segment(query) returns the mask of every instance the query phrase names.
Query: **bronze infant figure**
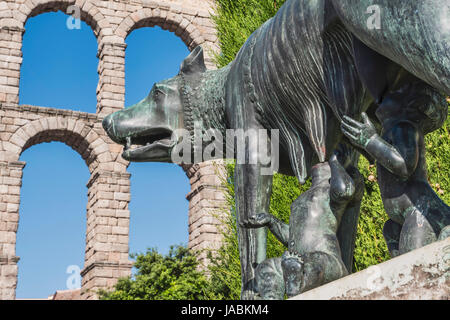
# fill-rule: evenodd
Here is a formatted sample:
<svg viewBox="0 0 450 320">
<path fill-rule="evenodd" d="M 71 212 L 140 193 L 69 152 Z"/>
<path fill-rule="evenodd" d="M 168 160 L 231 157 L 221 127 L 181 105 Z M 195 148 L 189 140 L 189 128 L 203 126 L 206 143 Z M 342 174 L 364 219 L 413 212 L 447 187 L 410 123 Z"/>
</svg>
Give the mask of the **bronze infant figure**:
<svg viewBox="0 0 450 320">
<path fill-rule="evenodd" d="M 358 209 L 364 193 L 364 184 L 363 179 L 359 172 L 352 164 L 348 155 L 352 151 L 347 145 L 341 144 L 329 161 L 314 166 L 311 173 L 312 185 L 310 189 L 299 196 L 292 204 L 289 224 L 284 223 L 268 213 L 261 213 L 242 222 L 243 226 L 249 228 L 267 227 L 288 249 L 282 257 L 269 259 L 258 265 L 256 272 L 256 285 L 260 299 L 283 299 L 285 294 L 291 297 L 347 275 L 349 272 L 342 258 L 337 232 L 344 213 L 353 206 Z"/>
<path fill-rule="evenodd" d="M 376 111 L 376 115 L 382 126 L 381 136 L 377 134 L 375 127 L 366 114 L 363 114 L 364 123 L 362 123 L 345 116 L 342 125 L 342 131 L 356 147 L 363 150 L 377 161 L 378 180 L 384 207 L 390 219 L 386 223 L 383 231 L 391 256 L 396 256 L 424 246 L 449 236 L 450 226 L 450 208 L 435 193 L 428 182 L 424 136 L 428 133 L 441 127 L 447 116 L 448 111 L 444 96 L 432 88 L 416 82 L 409 81 L 390 91 Z"/>
</svg>

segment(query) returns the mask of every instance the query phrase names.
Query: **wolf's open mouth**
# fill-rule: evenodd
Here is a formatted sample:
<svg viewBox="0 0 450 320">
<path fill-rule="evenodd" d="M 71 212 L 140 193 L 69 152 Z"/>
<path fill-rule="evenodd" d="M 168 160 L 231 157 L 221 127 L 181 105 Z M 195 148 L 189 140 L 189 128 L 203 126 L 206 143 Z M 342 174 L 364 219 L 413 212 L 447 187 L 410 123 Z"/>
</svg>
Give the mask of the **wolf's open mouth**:
<svg viewBox="0 0 450 320">
<path fill-rule="evenodd" d="M 129 154 L 137 152 L 144 152 L 156 147 L 165 147 L 169 148 L 173 146 L 175 142 L 172 139 L 172 130 L 162 127 L 160 128 L 153 128 L 145 131 L 134 137 L 127 137 L 124 152 L 127 152 Z"/>
</svg>

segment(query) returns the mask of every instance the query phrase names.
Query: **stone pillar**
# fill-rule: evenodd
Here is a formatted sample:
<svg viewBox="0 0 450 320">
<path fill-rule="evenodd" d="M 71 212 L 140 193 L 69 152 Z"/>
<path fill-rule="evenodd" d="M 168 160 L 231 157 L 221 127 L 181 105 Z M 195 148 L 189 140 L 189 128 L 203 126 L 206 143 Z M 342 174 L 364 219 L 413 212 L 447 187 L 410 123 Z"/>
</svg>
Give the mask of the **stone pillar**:
<svg viewBox="0 0 450 320">
<path fill-rule="evenodd" d="M 125 55 L 126 43 L 121 43 L 101 42 L 99 46 L 98 56 L 99 60 L 98 72 L 99 74 L 99 81 L 97 89 L 97 114 L 105 116 L 124 108 L 125 96 Z"/>
<path fill-rule="evenodd" d="M 82 277 L 81 299 L 97 299 L 97 289 L 110 289 L 120 277 L 125 277 L 131 275 L 132 262 L 128 260 L 129 254 L 129 214 L 128 206 L 130 199 L 130 174 L 104 171 L 99 171 L 93 173 L 87 185 L 88 189 L 87 224 L 85 262 L 84 268 L 81 273 Z"/>
<path fill-rule="evenodd" d="M 222 235 L 220 231 L 220 227 L 223 223 L 221 220 L 228 209 L 226 207 L 225 196 L 223 186 L 223 180 L 225 176 L 224 166 L 222 161 L 210 161 L 193 165 L 189 167 L 185 167 L 186 174 L 190 180 L 191 187 L 191 191 L 186 197 L 189 202 L 189 241 L 188 245 L 189 249 L 200 252 L 199 259 L 200 263 L 204 267 L 208 264 L 207 253 L 203 250 L 214 250 L 220 247 L 222 239 Z"/>
<path fill-rule="evenodd" d="M 22 62 L 22 36 L 25 30 L 17 27 L 4 27 L 0 29 L 0 103 L 19 104 L 19 88 L 20 70 Z"/>
<path fill-rule="evenodd" d="M 17 285 L 17 278 L 18 270 L 17 263 L 19 259 L 16 255 L 16 234 L 18 226 L 19 217 L 20 191 L 22 180 L 22 173 L 25 166 L 25 162 L 20 162 L 4 162 L 0 163 L 0 252 L 0 300 L 15 299 L 15 292 Z"/>
</svg>

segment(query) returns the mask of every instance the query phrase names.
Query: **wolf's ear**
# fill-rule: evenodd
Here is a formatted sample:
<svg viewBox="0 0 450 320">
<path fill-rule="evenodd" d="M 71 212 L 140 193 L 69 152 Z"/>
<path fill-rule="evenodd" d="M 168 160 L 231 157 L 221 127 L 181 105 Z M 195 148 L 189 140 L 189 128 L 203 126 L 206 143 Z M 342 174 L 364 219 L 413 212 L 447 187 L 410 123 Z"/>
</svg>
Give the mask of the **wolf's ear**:
<svg viewBox="0 0 450 320">
<path fill-rule="evenodd" d="M 197 46 L 182 63 L 181 66 L 180 73 L 187 75 L 191 75 L 193 74 L 206 72 L 207 69 L 205 65 L 203 48 L 201 46 Z"/>
</svg>

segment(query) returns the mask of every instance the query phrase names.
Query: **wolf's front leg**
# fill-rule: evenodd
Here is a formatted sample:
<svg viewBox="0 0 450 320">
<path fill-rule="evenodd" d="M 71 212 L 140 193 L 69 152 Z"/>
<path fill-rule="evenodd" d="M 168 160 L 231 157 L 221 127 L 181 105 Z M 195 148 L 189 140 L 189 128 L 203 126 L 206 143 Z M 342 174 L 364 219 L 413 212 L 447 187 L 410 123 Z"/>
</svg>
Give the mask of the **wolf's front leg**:
<svg viewBox="0 0 450 320">
<path fill-rule="evenodd" d="M 255 271 L 257 266 L 266 259 L 266 248 L 267 228 L 248 229 L 242 226 L 240 222 L 248 220 L 251 217 L 260 212 L 268 212 L 269 208 L 272 185 L 272 176 L 266 175 L 261 175 L 261 165 L 240 164 L 236 164 L 235 173 L 235 192 L 237 220 L 237 225 L 241 266 L 242 286 L 241 299 L 246 300 L 253 300 L 257 294 L 255 284 Z"/>
<path fill-rule="evenodd" d="M 259 142 L 260 137 L 257 133 L 257 129 L 247 128 L 244 133 L 244 137 L 237 137 L 241 138 L 237 148 L 235 175 L 235 192 L 238 236 L 241 265 L 242 286 L 241 299 L 246 300 L 253 300 L 257 294 L 255 280 L 256 267 L 266 259 L 267 237 L 267 228 L 264 227 L 260 228 L 248 229 L 242 224 L 250 218 L 261 212 L 269 212 L 270 199 L 272 191 L 272 172 L 268 170 L 271 164 L 262 165 L 262 161 L 267 160 L 267 154 L 262 154 L 263 151 Z M 270 144 L 270 139 L 262 142 Z M 243 150 L 238 146 L 243 145 Z"/>
</svg>

